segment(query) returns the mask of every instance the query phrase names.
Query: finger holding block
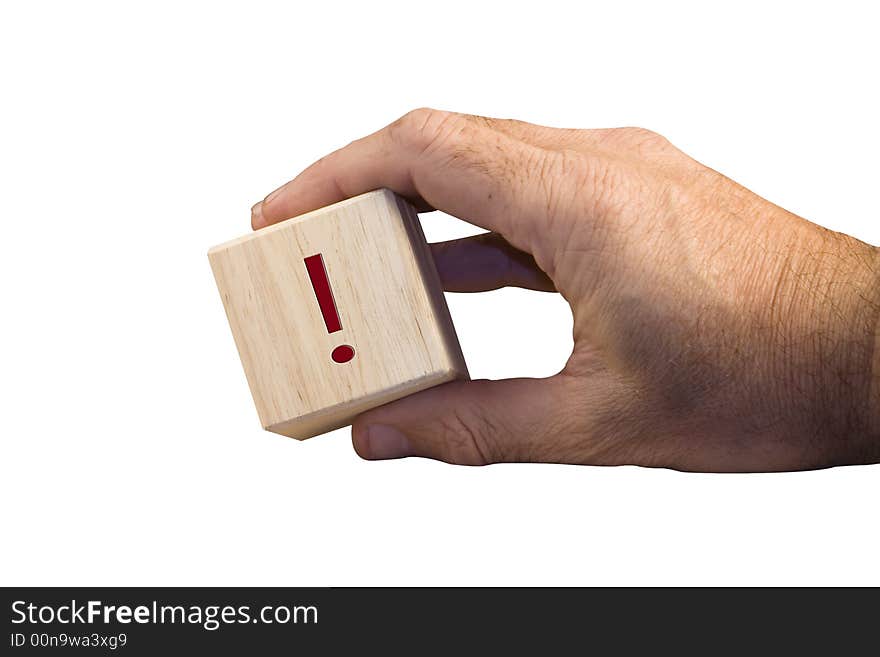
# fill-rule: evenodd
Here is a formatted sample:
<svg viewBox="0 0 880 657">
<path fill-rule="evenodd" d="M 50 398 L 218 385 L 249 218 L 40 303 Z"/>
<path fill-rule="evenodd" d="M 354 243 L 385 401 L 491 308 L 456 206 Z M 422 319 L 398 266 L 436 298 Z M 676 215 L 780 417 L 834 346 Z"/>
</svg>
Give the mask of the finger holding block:
<svg viewBox="0 0 880 657">
<path fill-rule="evenodd" d="M 387 189 L 379 189 L 274 225 L 210 249 L 208 256 L 262 426 L 270 431 L 301 440 L 350 424 L 359 413 L 441 383 L 469 377 L 434 264 L 414 207 Z"/>
</svg>

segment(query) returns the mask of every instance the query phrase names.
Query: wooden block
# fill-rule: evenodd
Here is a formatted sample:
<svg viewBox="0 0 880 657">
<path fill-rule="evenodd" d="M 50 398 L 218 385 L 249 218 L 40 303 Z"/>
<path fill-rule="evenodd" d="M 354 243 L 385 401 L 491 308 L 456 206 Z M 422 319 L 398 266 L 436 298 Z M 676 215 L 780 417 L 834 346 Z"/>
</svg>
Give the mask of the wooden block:
<svg viewBox="0 0 880 657">
<path fill-rule="evenodd" d="M 427 388 L 468 375 L 434 264 L 414 208 L 390 191 L 382 188 L 277 224 L 210 249 L 208 256 L 263 428 L 301 440 L 349 424 L 358 413 Z"/>
</svg>

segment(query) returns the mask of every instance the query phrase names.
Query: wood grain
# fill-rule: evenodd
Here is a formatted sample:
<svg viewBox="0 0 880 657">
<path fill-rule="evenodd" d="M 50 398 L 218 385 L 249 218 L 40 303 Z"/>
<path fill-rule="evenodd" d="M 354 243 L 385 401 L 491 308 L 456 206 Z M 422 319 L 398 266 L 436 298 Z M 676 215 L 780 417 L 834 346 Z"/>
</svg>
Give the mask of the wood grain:
<svg viewBox="0 0 880 657">
<path fill-rule="evenodd" d="M 361 412 L 434 385 L 469 376 L 435 268 L 415 210 L 390 190 L 380 189 L 294 218 L 210 249 L 208 255 L 260 420 L 265 429 L 301 440 L 349 424 Z M 328 333 L 303 259 L 321 253 L 343 330 Z M 352 345 L 356 356 L 348 363 L 335 363 L 329 355 L 340 344 Z"/>
</svg>

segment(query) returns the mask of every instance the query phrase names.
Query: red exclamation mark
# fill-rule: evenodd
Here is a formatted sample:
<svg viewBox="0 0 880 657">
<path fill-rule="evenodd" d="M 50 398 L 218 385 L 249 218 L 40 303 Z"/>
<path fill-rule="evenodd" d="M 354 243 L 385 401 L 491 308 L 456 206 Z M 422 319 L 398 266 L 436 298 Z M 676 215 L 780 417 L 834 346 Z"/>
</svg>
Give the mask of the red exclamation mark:
<svg viewBox="0 0 880 657">
<path fill-rule="evenodd" d="M 328 333 L 332 333 L 342 330 L 342 326 L 336 306 L 329 280 L 321 253 L 304 258 L 304 260 L 310 280 L 316 296 Z M 345 344 L 337 347 L 331 352 L 331 357 L 334 362 L 343 363 L 351 361 L 355 354 L 354 348 Z"/>
</svg>

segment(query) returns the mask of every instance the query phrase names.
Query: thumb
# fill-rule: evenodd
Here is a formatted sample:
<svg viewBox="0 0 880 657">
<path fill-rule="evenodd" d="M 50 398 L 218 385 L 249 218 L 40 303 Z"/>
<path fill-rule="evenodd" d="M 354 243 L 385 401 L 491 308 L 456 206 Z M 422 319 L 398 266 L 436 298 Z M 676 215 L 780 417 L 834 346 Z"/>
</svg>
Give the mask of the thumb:
<svg viewBox="0 0 880 657">
<path fill-rule="evenodd" d="M 421 456 L 458 464 L 477 465 L 503 461 L 566 461 L 562 446 L 574 442 L 564 437 L 578 433 L 577 420 L 570 411 L 572 404 L 572 378 L 562 374 L 545 379 L 524 379 L 457 381 L 429 389 L 362 414 L 353 424 L 352 435 L 354 448 L 361 457 L 371 460 Z"/>
</svg>

